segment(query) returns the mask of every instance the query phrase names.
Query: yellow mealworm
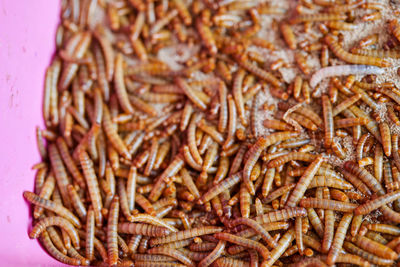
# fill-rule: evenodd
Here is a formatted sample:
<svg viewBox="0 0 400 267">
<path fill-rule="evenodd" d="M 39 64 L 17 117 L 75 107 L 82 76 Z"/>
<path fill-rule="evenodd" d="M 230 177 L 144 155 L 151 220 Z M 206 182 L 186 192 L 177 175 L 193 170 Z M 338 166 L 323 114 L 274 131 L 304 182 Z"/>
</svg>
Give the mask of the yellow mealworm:
<svg viewBox="0 0 400 267">
<path fill-rule="evenodd" d="M 357 204 L 339 201 L 323 199 L 311 198 L 305 198 L 300 201 L 300 206 L 307 208 L 320 208 L 330 210 L 335 210 L 345 212 L 353 212 L 358 206 Z"/>
<path fill-rule="evenodd" d="M 67 189 L 71 200 L 71 203 L 79 217 L 79 218 L 84 219 L 86 218 L 87 213 L 85 205 L 82 202 L 78 194 L 75 189 L 72 185 L 68 185 Z"/>
<path fill-rule="evenodd" d="M 386 259 L 381 258 L 365 251 L 356 246 L 349 242 L 347 242 L 345 241 L 343 245 L 346 250 L 365 259 L 369 262 L 380 265 L 390 265 L 394 262 L 392 260 Z"/>
<path fill-rule="evenodd" d="M 44 199 L 49 199 L 50 197 L 53 193 L 55 186 L 55 181 L 54 176 L 50 173 L 46 179 L 46 180 L 40 190 L 39 198 L 40 197 Z M 39 206 L 37 206 L 34 209 L 33 216 L 36 220 L 37 219 L 43 214 L 43 207 Z"/>
<path fill-rule="evenodd" d="M 76 229 L 74 227 L 69 221 L 61 217 L 57 216 L 52 216 L 50 217 L 46 217 L 42 219 L 39 220 L 35 225 L 31 231 L 29 235 L 30 238 L 38 238 L 39 236 L 47 227 L 52 226 L 57 226 L 62 228 L 69 236 L 75 248 L 79 249 L 80 247 L 80 241 L 79 236 Z"/>
<path fill-rule="evenodd" d="M 348 52 L 344 50 L 343 49 L 333 37 L 329 35 L 327 35 L 324 39 L 325 42 L 336 56 L 340 59 L 348 63 L 357 64 L 373 65 L 381 67 L 386 67 L 390 66 L 390 63 L 380 58 L 367 56 L 355 55 Z"/>
<path fill-rule="evenodd" d="M 366 203 L 361 205 L 354 210 L 355 215 L 363 215 L 368 213 L 388 203 L 392 202 L 397 199 L 400 198 L 400 192 L 398 189 L 397 191 L 391 192 L 377 198 Z"/>
<path fill-rule="evenodd" d="M 354 162 L 348 161 L 344 163 L 344 168 L 348 171 L 356 176 L 361 180 L 372 190 L 380 195 L 384 195 L 384 190 L 381 185 L 377 182 L 376 178 L 369 173 L 368 171 L 361 167 L 357 166 Z"/>
<path fill-rule="evenodd" d="M 332 144 L 334 132 L 333 117 L 332 110 L 332 106 L 328 96 L 324 95 L 322 97 L 322 103 L 324 119 L 324 123 L 325 135 L 324 144 L 326 148 L 330 147 Z"/>
<path fill-rule="evenodd" d="M 89 157 L 87 153 L 85 151 L 81 151 L 79 154 L 79 158 L 84 174 L 87 183 L 91 201 L 92 201 L 93 207 L 95 213 L 96 223 L 98 226 L 102 224 L 102 216 L 101 211 L 102 207 L 102 203 L 97 177 L 94 170 L 92 161 Z"/>
<path fill-rule="evenodd" d="M 42 198 L 33 193 L 26 191 L 24 191 L 23 195 L 27 200 L 33 204 L 34 204 L 49 210 L 68 220 L 74 225 L 79 228 L 81 224 L 78 218 L 70 211 L 64 207 L 60 204 L 53 202 L 53 201 Z"/>
<path fill-rule="evenodd" d="M 398 258 L 398 254 L 388 247 L 380 243 L 363 236 L 355 235 L 357 236 L 352 237 L 351 239 L 354 244 L 367 251 L 377 256 L 385 259 L 394 260 Z"/>
<path fill-rule="evenodd" d="M 351 213 L 345 213 L 340 221 L 335 234 L 334 237 L 331 247 L 328 253 L 328 255 L 326 261 L 329 264 L 333 264 L 335 263 L 343 244 L 345 237 L 347 231 L 353 216 Z"/>
<path fill-rule="evenodd" d="M 290 229 L 285 233 L 279 241 L 277 247 L 272 250 L 269 258 L 264 261 L 261 265 L 263 267 L 271 267 L 286 250 L 288 248 L 295 237 L 295 233 L 293 229 Z"/>
<path fill-rule="evenodd" d="M 249 157 L 245 163 L 243 174 L 243 180 L 251 195 L 254 195 L 255 191 L 254 192 L 254 187 L 250 181 L 250 176 L 251 172 L 261 153 L 265 148 L 277 142 L 286 140 L 296 136 L 297 134 L 293 132 L 282 132 L 274 133 L 266 137 L 262 137 L 258 138 L 256 143 L 250 148 L 249 152 Z"/>
<path fill-rule="evenodd" d="M 289 47 L 292 50 L 296 49 L 297 43 L 295 35 L 290 25 L 286 23 L 282 23 L 280 26 L 280 30 L 283 36 L 286 43 Z"/>
<path fill-rule="evenodd" d="M 217 233 L 213 235 L 218 239 L 223 240 L 239 245 L 253 249 L 257 250 L 264 259 L 265 259 L 269 258 L 270 254 L 268 250 L 265 246 L 258 242 L 253 240 L 240 237 L 227 233 Z"/>
</svg>

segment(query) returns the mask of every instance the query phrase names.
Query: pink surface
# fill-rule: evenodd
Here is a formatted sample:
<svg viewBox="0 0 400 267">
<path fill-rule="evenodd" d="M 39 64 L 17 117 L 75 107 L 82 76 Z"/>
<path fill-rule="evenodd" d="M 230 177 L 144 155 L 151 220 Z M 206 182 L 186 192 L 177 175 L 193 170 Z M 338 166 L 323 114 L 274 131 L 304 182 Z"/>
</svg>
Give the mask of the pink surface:
<svg viewBox="0 0 400 267">
<path fill-rule="evenodd" d="M 0 0 L 0 121 L 0 147 L 1 151 L 0 160 L 0 266 L 65 266 L 52 259 L 40 246 L 37 241 L 28 239 L 28 228 L 31 223 L 28 204 L 23 200 L 22 191 L 33 189 L 35 172 L 30 169 L 32 165 L 40 160 L 36 147 L 35 136 L 35 125 L 43 126 L 41 111 L 41 106 L 45 68 L 49 63 L 55 47 L 55 31 L 59 19 L 60 1 L 50 0 Z"/>
</svg>

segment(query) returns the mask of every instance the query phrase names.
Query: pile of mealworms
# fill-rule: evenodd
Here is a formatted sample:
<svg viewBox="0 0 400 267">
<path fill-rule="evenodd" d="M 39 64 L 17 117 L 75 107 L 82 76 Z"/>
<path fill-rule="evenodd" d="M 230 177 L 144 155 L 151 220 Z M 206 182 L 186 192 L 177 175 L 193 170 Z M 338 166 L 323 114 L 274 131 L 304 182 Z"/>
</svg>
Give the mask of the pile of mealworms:
<svg viewBox="0 0 400 267">
<path fill-rule="evenodd" d="M 37 171 L 34 192 L 25 191 L 23 195 L 32 204 L 33 226 L 28 237 L 38 238 L 46 251 L 57 260 L 70 265 L 169 266 L 329 266 L 349 266 L 396 265 L 400 250 L 400 163 L 398 148 L 400 128 L 400 91 L 392 80 L 381 81 L 388 69 L 393 70 L 393 60 L 400 57 L 400 25 L 395 16 L 389 21 L 381 21 L 386 6 L 380 2 L 360 0 L 309 0 L 293 1 L 285 7 L 251 0 L 80 0 L 63 0 L 61 7 L 61 22 L 56 33 L 56 53 L 46 73 L 43 106 L 45 129 L 36 128 L 38 148 L 43 161 L 32 167 Z M 349 46 L 344 44 L 344 33 L 374 22 L 383 23 L 385 35 L 372 34 L 365 36 Z M 291 55 L 292 61 L 282 58 L 276 59 L 276 55 Z"/>
</svg>

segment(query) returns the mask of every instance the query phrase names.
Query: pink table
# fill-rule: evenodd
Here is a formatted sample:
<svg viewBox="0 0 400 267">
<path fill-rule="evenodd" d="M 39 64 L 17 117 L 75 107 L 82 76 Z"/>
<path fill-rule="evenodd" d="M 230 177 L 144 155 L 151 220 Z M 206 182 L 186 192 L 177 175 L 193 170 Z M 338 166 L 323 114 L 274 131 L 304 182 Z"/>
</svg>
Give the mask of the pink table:
<svg viewBox="0 0 400 267">
<path fill-rule="evenodd" d="M 40 246 L 37 241 L 28 239 L 28 229 L 31 223 L 29 215 L 29 207 L 22 196 L 23 190 L 33 190 L 35 172 L 30 169 L 32 165 L 40 160 L 36 147 L 35 130 L 36 125 L 43 127 L 41 108 L 43 85 L 45 69 L 49 63 L 55 47 L 55 33 L 59 18 L 60 6 L 61 1 L 49 0 L 0 0 L 0 125 L 1 129 L 0 134 L 1 145 L 0 170 L 0 266 L 65 266 L 52 259 Z"/>
</svg>

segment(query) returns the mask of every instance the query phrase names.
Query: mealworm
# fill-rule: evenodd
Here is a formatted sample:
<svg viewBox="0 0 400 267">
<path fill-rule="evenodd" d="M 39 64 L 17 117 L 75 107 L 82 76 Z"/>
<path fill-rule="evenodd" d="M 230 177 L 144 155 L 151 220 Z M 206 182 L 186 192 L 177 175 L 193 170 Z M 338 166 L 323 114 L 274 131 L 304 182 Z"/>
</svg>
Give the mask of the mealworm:
<svg viewBox="0 0 400 267">
<path fill-rule="evenodd" d="M 394 262 L 392 260 L 386 259 L 381 258 L 367 252 L 363 250 L 349 242 L 347 242 L 345 241 L 343 245 L 345 249 L 349 251 L 354 254 L 359 256 L 374 264 L 383 265 L 390 265 Z"/>
<path fill-rule="evenodd" d="M 324 160 L 323 156 L 318 156 L 309 166 L 305 171 L 294 189 L 291 194 L 286 204 L 287 207 L 294 207 L 295 205 L 300 199 L 303 195 L 311 181 L 318 169 L 321 165 Z"/>
<path fill-rule="evenodd" d="M 323 253 L 328 253 L 329 250 L 332 244 L 334 233 L 334 224 L 335 220 L 334 213 L 332 210 L 325 210 L 325 215 L 324 234 L 321 249 Z M 323 190 L 324 195 L 324 199 L 329 199 L 330 197 L 329 189 L 325 188 Z"/>
<path fill-rule="evenodd" d="M 94 249 L 95 229 L 95 220 L 94 213 L 92 208 L 89 208 L 88 215 L 86 219 L 86 224 L 85 243 L 85 255 L 88 260 L 91 261 L 94 259 Z"/>
<path fill-rule="evenodd" d="M 295 35 L 290 25 L 286 23 L 282 23 L 280 26 L 280 30 L 283 36 L 286 43 L 289 47 L 292 50 L 296 49 L 297 43 Z"/>
<path fill-rule="evenodd" d="M 50 254 L 59 261 L 69 265 L 75 265 L 77 266 L 82 264 L 81 260 L 69 257 L 60 252 L 54 245 L 50 239 L 49 235 L 45 230 L 41 235 L 40 240 L 43 245 L 49 253 Z"/>
<path fill-rule="evenodd" d="M 366 251 L 385 259 L 394 260 L 398 258 L 398 255 L 393 250 L 386 246 L 381 244 L 381 243 L 374 241 L 366 237 L 357 235 L 357 236 L 352 237 L 351 239 L 353 243 Z"/>
<path fill-rule="evenodd" d="M 276 87 L 280 87 L 281 85 L 281 83 L 272 73 L 265 71 L 262 69 L 253 64 L 246 60 L 242 60 L 239 58 L 237 58 L 236 61 L 240 66 L 256 76 L 261 79 L 272 84 L 272 85 Z"/>
<path fill-rule="evenodd" d="M 71 201 L 71 203 L 79 217 L 79 218 L 83 219 L 87 219 L 86 218 L 87 213 L 85 205 L 82 202 L 80 197 L 73 186 L 72 185 L 68 185 L 67 188 Z"/>
<path fill-rule="evenodd" d="M 217 259 L 219 258 L 224 251 L 226 244 L 226 242 L 222 240 L 220 240 L 217 245 L 209 255 L 199 262 L 198 266 L 203 267 L 209 266 L 211 264 Z"/>
<path fill-rule="evenodd" d="M 311 198 L 305 198 L 300 201 L 300 206 L 307 208 L 320 208 L 330 210 L 335 210 L 345 212 L 353 212 L 358 206 L 357 204 L 339 201 L 323 199 Z"/>
<path fill-rule="evenodd" d="M 340 20 L 344 20 L 348 17 L 346 15 L 342 14 L 330 14 L 326 13 L 324 14 L 323 13 L 319 14 L 303 15 L 302 15 L 294 17 L 294 18 L 289 21 L 291 25 L 292 24 L 296 24 L 304 22 L 310 22 L 325 21 L 329 21 L 334 20 L 332 21 Z"/>
<path fill-rule="evenodd" d="M 242 246 L 257 250 L 264 259 L 268 259 L 270 257 L 270 253 L 266 247 L 260 243 L 256 241 L 237 236 L 227 233 L 215 233 L 214 236 L 218 239 L 223 240 Z"/>
<path fill-rule="evenodd" d="M 296 217 L 295 224 L 295 235 L 296 245 L 298 249 L 299 254 L 302 255 L 303 255 L 304 251 L 303 237 L 302 228 L 302 217 Z"/>
<path fill-rule="evenodd" d="M 118 134 L 112 123 L 111 119 L 110 114 L 107 107 L 105 105 L 103 108 L 103 127 L 106 135 L 112 145 L 118 152 L 120 154 L 125 158 L 129 160 L 131 159 L 131 155 L 128 150 L 127 148 Z"/>
<path fill-rule="evenodd" d="M 53 170 L 57 183 L 59 189 L 63 200 L 64 205 L 68 208 L 70 207 L 71 203 L 70 203 L 68 194 L 67 189 L 67 185 L 69 184 L 69 180 L 63 163 L 61 157 L 55 144 L 50 144 L 49 147 L 49 156 Z"/>
<path fill-rule="evenodd" d="M 344 164 L 345 171 L 346 170 L 358 177 L 363 182 L 372 190 L 380 195 L 384 195 L 384 190 L 380 184 L 377 181 L 368 171 L 361 167 L 357 166 L 354 162 L 348 161 Z"/>
<path fill-rule="evenodd" d="M 290 207 L 285 209 L 274 211 L 269 212 L 260 216 L 255 217 L 254 219 L 259 223 L 267 223 L 285 220 L 290 218 L 297 217 L 301 216 L 301 217 L 306 215 L 306 211 L 304 208 L 298 207 Z"/>
<path fill-rule="evenodd" d="M 29 232 L 29 236 L 32 240 L 34 238 L 38 238 L 43 231 L 45 231 L 46 228 L 50 226 L 57 226 L 63 228 L 69 236 L 75 248 L 79 249 L 80 247 L 80 241 L 79 236 L 75 228 L 74 227 L 68 220 L 58 216 L 53 216 L 49 217 L 46 217 L 39 220 L 32 229 L 30 233 Z"/>
<path fill-rule="evenodd" d="M 173 233 L 172 233 L 167 236 L 159 237 L 150 239 L 150 244 L 151 246 L 168 243 L 190 238 L 198 236 L 211 234 L 223 231 L 221 227 L 207 226 L 202 226 L 204 227 L 194 228 L 190 229 Z"/>
<path fill-rule="evenodd" d="M 325 135 L 324 144 L 325 148 L 329 148 L 332 144 L 334 131 L 333 117 L 332 110 L 332 106 L 328 96 L 324 95 L 322 97 L 322 106 L 323 110 L 324 122 Z"/>
<path fill-rule="evenodd" d="M 352 54 L 344 50 L 338 43 L 331 35 L 327 35 L 326 37 L 325 35 L 324 41 L 338 58 L 348 63 L 366 65 L 373 65 L 379 67 L 386 67 L 390 66 L 390 63 L 380 58 L 367 56 L 364 56 Z M 350 74 L 358 74 L 356 73 L 347 73 Z"/>
<path fill-rule="evenodd" d="M 260 234 L 263 239 L 268 245 L 269 247 L 274 248 L 278 245 L 276 243 L 271 236 L 265 229 L 263 226 L 254 220 L 247 218 L 238 218 L 230 222 L 230 226 L 232 227 L 243 224 L 248 226 L 253 229 L 253 230 L 259 234 Z"/>
<path fill-rule="evenodd" d="M 328 253 L 328 255 L 326 261 L 329 264 L 333 264 L 335 263 L 343 244 L 347 230 L 349 226 L 353 216 L 351 213 L 345 213 L 340 221 L 335 234 L 334 237 L 331 247 Z"/>
<path fill-rule="evenodd" d="M 377 198 L 359 206 L 353 212 L 357 215 L 363 215 L 368 213 L 372 211 L 397 199 L 400 198 L 400 190 L 396 190 L 398 191 L 391 192 Z"/>
<path fill-rule="evenodd" d="M 258 138 L 255 144 L 250 148 L 249 152 L 249 157 L 245 163 L 243 174 L 243 180 L 250 194 L 254 195 L 255 192 L 254 187 L 250 181 L 250 176 L 251 172 L 261 153 L 265 148 L 277 142 L 286 140 L 296 136 L 298 133 L 291 132 L 282 132 L 274 133 L 266 137 L 262 137 Z"/>
<path fill-rule="evenodd" d="M 107 244 L 108 258 L 108 262 L 110 265 L 114 265 L 118 263 L 118 251 L 117 230 L 118 225 L 119 203 L 119 197 L 115 195 L 111 203 L 109 212 L 108 216 L 107 229 Z"/>
<path fill-rule="evenodd" d="M 96 225 L 99 226 L 102 224 L 102 216 L 101 212 L 102 206 L 102 200 L 96 175 L 93 167 L 93 163 L 86 152 L 82 150 L 79 154 L 79 158 L 84 174 L 88 188 L 90 197 L 93 207 L 95 214 L 96 221 Z"/>
<path fill-rule="evenodd" d="M 374 66 L 368 65 L 342 65 L 338 66 L 331 66 L 319 69 L 318 71 L 314 73 L 310 80 L 310 86 L 313 88 L 321 81 L 326 78 L 330 77 L 339 76 L 344 76 L 352 74 L 355 75 L 360 75 L 377 74 L 375 75 L 383 74 L 384 70 L 385 69 Z M 335 49 L 332 48 L 333 44 L 330 44 L 331 49 Z M 349 60 L 341 58 L 342 60 L 347 61 Z M 336 56 L 336 50 L 333 50 Z M 341 55 L 343 51 L 339 50 Z M 349 62 L 351 63 L 358 64 L 355 62 Z"/>
<path fill-rule="evenodd" d="M 295 234 L 293 229 L 289 229 L 282 237 L 279 241 L 277 247 L 272 250 L 270 254 L 270 257 L 263 262 L 261 266 L 265 267 L 269 267 L 272 266 L 285 251 L 288 248 L 295 237 Z"/>
<path fill-rule="evenodd" d="M 81 224 L 78 218 L 70 211 L 61 205 L 50 200 L 45 199 L 33 193 L 26 191 L 24 191 L 23 195 L 25 199 L 26 199 L 33 204 L 42 207 L 51 211 L 68 220 L 75 226 L 79 228 L 81 227 Z"/>
<path fill-rule="evenodd" d="M 400 233 L 400 228 L 396 226 L 387 224 L 373 223 L 375 224 L 368 224 L 367 227 L 370 230 L 377 232 L 389 234 L 394 235 L 399 235 Z"/>
</svg>

